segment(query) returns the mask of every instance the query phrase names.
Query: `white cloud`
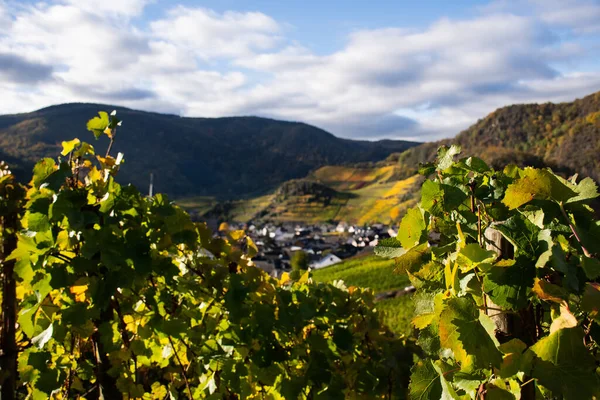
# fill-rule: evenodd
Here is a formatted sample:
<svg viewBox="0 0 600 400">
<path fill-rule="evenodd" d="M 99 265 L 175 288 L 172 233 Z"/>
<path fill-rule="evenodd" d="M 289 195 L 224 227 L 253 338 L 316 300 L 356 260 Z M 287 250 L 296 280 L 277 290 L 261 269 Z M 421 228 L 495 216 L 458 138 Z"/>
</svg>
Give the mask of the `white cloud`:
<svg viewBox="0 0 600 400">
<path fill-rule="evenodd" d="M 555 26 L 561 26 L 574 29 L 577 32 L 600 32 L 600 3 L 596 0 L 529 0 L 536 5 L 541 20 Z"/>
<path fill-rule="evenodd" d="M 113 18 L 116 16 L 119 18 L 128 17 L 132 17 L 140 14 L 146 5 L 152 1 L 150 0 L 61 0 L 61 3 L 73 6 L 90 13 L 97 14 L 105 18 Z"/>
<path fill-rule="evenodd" d="M 593 30 L 569 25 L 574 17 L 563 14 L 560 22 L 555 15 L 562 3 L 534 4 L 525 12 L 510 1 L 496 2 L 471 19 L 457 20 L 444 18 L 427 27 L 409 30 L 397 27 L 355 31 L 342 48 L 329 54 L 318 55 L 303 45 L 286 38 L 286 24 L 260 12 L 215 12 L 207 9 L 175 6 L 143 27 L 138 24 L 148 0 L 61 0 L 50 4 L 39 3 L 8 10 L 0 0 L 0 21 L 7 21 L 5 36 L 0 30 L 0 86 L 3 96 L 0 112 L 28 111 L 33 108 L 69 101 L 96 101 L 190 116 L 261 115 L 313 123 L 342 136 L 366 138 L 403 137 L 429 139 L 454 135 L 498 107 L 518 102 L 537 102 L 569 100 L 600 89 L 600 71 L 579 70 L 579 61 L 589 59 L 589 47 L 578 39 L 594 35 Z M 593 6 L 582 1 L 574 9 Z"/>
<path fill-rule="evenodd" d="M 256 51 L 265 51 L 273 48 L 281 39 L 278 35 L 281 29 L 278 23 L 270 17 L 264 14 L 256 12 L 241 13 L 229 11 L 221 14 L 205 9 L 195 9 L 179 6 L 169 12 L 167 18 L 152 22 L 151 26 L 152 34 L 156 37 L 184 47 L 200 57 L 207 59 L 220 56 L 227 57 L 246 56 Z"/>
</svg>

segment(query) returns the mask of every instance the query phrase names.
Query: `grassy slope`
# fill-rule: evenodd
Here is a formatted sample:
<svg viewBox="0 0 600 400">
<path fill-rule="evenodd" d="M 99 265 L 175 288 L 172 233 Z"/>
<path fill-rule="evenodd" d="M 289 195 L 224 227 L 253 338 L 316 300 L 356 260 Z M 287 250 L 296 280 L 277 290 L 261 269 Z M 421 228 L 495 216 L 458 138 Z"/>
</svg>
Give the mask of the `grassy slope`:
<svg viewBox="0 0 600 400">
<path fill-rule="evenodd" d="M 320 282 L 331 282 L 335 280 L 343 280 L 347 286 L 368 287 L 376 293 L 392 289 L 403 288 L 411 284 L 405 274 L 394 274 L 394 261 L 382 259 L 372 255 L 361 257 L 356 257 L 336 265 L 313 271 L 313 279 Z M 384 323 L 394 332 L 398 334 L 411 334 L 410 320 L 413 312 L 413 305 L 411 296 L 398 297 L 377 302 L 377 308 L 381 313 Z"/>
</svg>

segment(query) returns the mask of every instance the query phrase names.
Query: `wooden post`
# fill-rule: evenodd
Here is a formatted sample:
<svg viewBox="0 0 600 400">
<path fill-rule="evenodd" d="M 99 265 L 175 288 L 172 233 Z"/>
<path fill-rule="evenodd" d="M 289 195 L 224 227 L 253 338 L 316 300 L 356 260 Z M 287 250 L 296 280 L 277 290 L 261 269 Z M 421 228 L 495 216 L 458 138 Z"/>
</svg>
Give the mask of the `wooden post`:
<svg viewBox="0 0 600 400">
<path fill-rule="evenodd" d="M 2 268 L 2 328 L 0 341 L 2 353 L 0 357 L 0 369 L 2 372 L 0 395 L 1 400 L 11 400 L 16 398 L 17 364 L 16 329 L 16 284 L 14 274 L 15 260 L 6 261 L 6 257 L 8 257 L 16 247 L 17 241 L 15 233 L 17 229 L 18 221 L 16 212 L 1 217 L 3 242 L 0 247 L 0 260 Z"/>
<path fill-rule="evenodd" d="M 525 308 L 516 312 L 508 310 L 504 310 L 493 302 L 490 297 L 484 294 L 486 304 L 488 308 L 484 311 L 493 320 L 496 326 L 496 336 L 499 342 L 503 343 L 515 338 L 520 339 L 529 346 L 533 345 L 536 340 L 535 321 L 534 309 L 531 303 Z M 485 246 L 487 250 L 497 251 L 498 259 L 513 259 L 515 255 L 514 248 L 510 242 L 504 238 L 500 232 L 492 227 L 488 227 L 484 234 L 486 241 Z M 533 400 L 536 398 L 535 393 L 535 382 L 525 375 L 524 382 L 530 382 L 521 388 L 521 400 Z"/>
<path fill-rule="evenodd" d="M 511 315 L 502 311 L 498 311 L 502 308 L 495 304 L 488 296 L 484 294 L 487 308 L 485 312 L 494 322 L 496 326 L 497 337 L 500 342 L 507 341 L 505 338 L 512 336 L 511 326 L 513 325 Z M 499 231 L 490 227 L 485 232 L 485 246 L 487 250 L 495 251 L 498 255 L 498 259 L 512 259 L 514 256 L 514 249 L 511 243 L 506 240 Z"/>
</svg>

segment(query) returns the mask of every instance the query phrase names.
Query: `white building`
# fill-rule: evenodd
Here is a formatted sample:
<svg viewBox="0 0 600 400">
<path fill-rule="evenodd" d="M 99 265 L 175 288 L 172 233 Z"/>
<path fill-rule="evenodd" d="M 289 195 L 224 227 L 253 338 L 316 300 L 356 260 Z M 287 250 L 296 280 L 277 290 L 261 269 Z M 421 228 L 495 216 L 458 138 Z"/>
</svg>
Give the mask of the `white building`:
<svg viewBox="0 0 600 400">
<path fill-rule="evenodd" d="M 339 257 L 334 254 L 329 254 L 318 261 L 312 264 L 311 265 L 310 267 L 314 269 L 318 269 L 330 266 L 338 263 L 342 261 Z"/>
</svg>

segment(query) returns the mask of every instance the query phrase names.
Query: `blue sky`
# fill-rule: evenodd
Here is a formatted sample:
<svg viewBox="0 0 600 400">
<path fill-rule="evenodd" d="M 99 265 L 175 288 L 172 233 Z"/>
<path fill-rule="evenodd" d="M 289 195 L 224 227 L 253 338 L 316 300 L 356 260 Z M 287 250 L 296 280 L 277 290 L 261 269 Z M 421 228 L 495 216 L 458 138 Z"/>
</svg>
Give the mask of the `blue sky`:
<svg viewBox="0 0 600 400">
<path fill-rule="evenodd" d="M 30 1 L 0 0 L 0 90 L 3 94 L 0 113 L 24 112 L 57 103 L 86 101 L 122 105 L 139 109 L 203 117 L 254 115 L 308 122 L 340 136 L 365 139 L 400 138 L 427 140 L 452 136 L 500 106 L 516 103 L 569 101 L 600 89 L 600 0 L 383 1 L 173 0 L 64 0 Z"/>
</svg>

